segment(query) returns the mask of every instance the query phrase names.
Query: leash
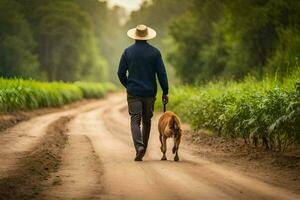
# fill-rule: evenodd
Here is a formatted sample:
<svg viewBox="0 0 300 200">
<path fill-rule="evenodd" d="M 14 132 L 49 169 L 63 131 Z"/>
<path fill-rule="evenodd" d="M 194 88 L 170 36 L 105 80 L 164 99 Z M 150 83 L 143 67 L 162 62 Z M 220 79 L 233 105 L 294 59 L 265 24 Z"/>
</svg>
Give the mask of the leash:
<svg viewBox="0 0 300 200">
<path fill-rule="evenodd" d="M 167 104 L 164 100 L 163 102 L 163 112 L 166 112 L 166 104 Z"/>
</svg>

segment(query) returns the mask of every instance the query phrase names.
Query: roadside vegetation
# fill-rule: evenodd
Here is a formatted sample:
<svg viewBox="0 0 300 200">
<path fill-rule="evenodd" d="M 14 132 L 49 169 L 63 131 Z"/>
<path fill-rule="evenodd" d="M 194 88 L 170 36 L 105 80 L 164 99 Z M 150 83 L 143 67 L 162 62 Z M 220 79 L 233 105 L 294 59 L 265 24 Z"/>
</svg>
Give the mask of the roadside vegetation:
<svg viewBox="0 0 300 200">
<path fill-rule="evenodd" d="M 208 83 L 202 86 L 180 86 L 171 88 L 170 95 L 170 102 L 167 109 L 174 111 L 185 121 L 189 122 L 195 130 L 203 129 L 220 136 L 235 138 L 244 138 L 245 144 L 252 144 L 256 146 L 261 146 L 278 151 L 283 151 L 293 144 L 300 144 L 300 71 L 287 78 L 280 82 L 275 78 L 266 78 L 260 82 L 250 77 L 241 82 L 231 81 L 225 83 L 221 81 Z M 161 103 L 157 103 L 157 109 L 161 110 Z"/>
<path fill-rule="evenodd" d="M 74 83 L 52 82 L 51 83 L 35 81 L 35 80 L 12 79 L 8 79 L 0 78 L 0 112 L 5 112 L 23 110 L 29 110 L 46 107 L 58 107 L 85 98 L 87 99 L 92 98 L 98 98 L 102 97 L 107 93 L 116 89 L 114 85 L 110 83 L 98 83 L 78 82 Z"/>
</svg>

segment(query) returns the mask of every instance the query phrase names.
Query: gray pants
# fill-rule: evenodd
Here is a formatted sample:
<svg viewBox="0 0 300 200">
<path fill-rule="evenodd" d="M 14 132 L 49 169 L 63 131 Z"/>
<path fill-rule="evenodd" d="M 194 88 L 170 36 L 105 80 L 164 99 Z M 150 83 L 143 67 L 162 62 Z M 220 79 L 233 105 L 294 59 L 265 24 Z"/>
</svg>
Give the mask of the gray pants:
<svg viewBox="0 0 300 200">
<path fill-rule="evenodd" d="M 128 94 L 127 96 L 128 108 L 129 113 L 131 117 L 131 128 L 132 136 L 134 144 L 136 151 L 137 151 L 143 147 L 146 149 L 148 144 L 149 137 L 151 126 L 151 119 L 153 115 L 154 108 L 154 104 L 156 99 L 155 97 L 140 97 L 132 96 Z M 142 132 L 140 126 L 142 121 Z"/>
</svg>

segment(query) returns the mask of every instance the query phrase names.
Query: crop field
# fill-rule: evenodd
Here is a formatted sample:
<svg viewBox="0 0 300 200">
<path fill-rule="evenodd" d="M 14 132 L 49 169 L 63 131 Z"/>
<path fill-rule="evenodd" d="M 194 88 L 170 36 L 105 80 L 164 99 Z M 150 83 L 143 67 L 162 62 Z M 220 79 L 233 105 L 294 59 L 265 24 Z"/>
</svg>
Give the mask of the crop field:
<svg viewBox="0 0 300 200">
<path fill-rule="evenodd" d="M 80 82 L 72 83 L 54 82 L 50 83 L 44 82 L 39 82 L 34 80 L 12 79 L 8 79 L 0 78 L 0 111 L 5 112 L 23 110 L 30 110 L 38 108 L 49 107 L 58 107 L 66 104 L 72 102 L 85 98 L 99 98 L 104 96 L 108 92 L 113 91 L 116 89 L 114 85 L 110 83 L 96 83 Z"/>
<path fill-rule="evenodd" d="M 195 130 L 203 129 L 220 136 L 235 138 L 242 137 L 246 143 L 252 143 L 256 146 L 261 146 L 278 151 L 285 151 L 291 144 L 300 143 L 300 87 L 299 76 L 295 75 L 287 79 L 279 81 L 274 78 L 265 79 L 262 81 L 257 81 L 253 78 L 249 78 L 240 83 L 236 82 L 216 82 L 201 86 L 178 86 L 170 89 L 170 102 L 167 109 L 174 111 L 185 121 L 189 122 Z M 161 104 L 157 103 L 157 109 L 161 110 Z"/>
</svg>

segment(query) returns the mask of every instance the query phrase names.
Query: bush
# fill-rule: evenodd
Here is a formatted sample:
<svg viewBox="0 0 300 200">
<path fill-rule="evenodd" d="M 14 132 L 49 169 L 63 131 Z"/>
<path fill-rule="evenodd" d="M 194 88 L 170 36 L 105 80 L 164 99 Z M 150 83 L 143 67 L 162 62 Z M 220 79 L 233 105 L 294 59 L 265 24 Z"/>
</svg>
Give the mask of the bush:
<svg viewBox="0 0 300 200">
<path fill-rule="evenodd" d="M 34 80 L 12 79 L 8 79 L 0 78 L 0 111 L 5 112 L 21 110 L 30 110 L 38 108 L 47 107 L 58 107 L 68 103 L 73 102 L 79 100 L 83 98 L 96 98 L 103 97 L 106 93 L 114 90 L 115 89 L 114 85 L 106 83 L 79 83 L 71 84 L 73 83 L 53 82 L 49 83 L 45 82 L 39 82 Z"/>
</svg>

